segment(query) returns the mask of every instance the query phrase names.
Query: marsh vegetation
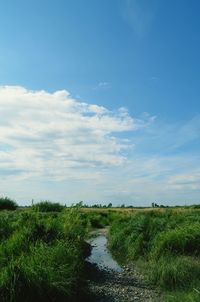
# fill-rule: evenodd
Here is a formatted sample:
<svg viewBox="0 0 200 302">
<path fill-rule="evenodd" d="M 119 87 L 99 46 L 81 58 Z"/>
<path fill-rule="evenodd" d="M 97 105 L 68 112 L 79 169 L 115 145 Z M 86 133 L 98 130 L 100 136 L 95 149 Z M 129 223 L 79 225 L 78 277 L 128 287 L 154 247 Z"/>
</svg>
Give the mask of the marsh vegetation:
<svg viewBox="0 0 200 302">
<path fill-rule="evenodd" d="M 1 268 L 0 275 L 0 301 L 78 301 L 81 296 L 83 296 L 85 287 L 84 266 L 85 255 L 87 252 L 87 246 L 84 240 L 87 232 L 87 223 L 82 219 L 79 211 L 75 209 L 68 209 L 58 213 L 54 212 L 48 213 L 35 212 L 33 209 L 10 212 L 4 211 L 0 213 L 0 264 Z"/>
<path fill-rule="evenodd" d="M 93 209 L 88 210 L 79 207 L 67 208 L 58 204 L 50 205 L 46 202 L 29 208 L 21 209 L 14 203 L 14 207 L 10 207 L 11 199 L 2 200 L 3 205 L 0 214 L 0 301 L 4 302 L 43 301 L 83 301 L 88 289 L 87 275 L 85 261 L 90 252 L 90 247 L 87 240 L 91 231 L 98 228 L 109 227 L 108 240 L 109 249 L 116 260 L 122 264 L 135 263 L 148 282 L 157 287 L 162 289 L 166 301 L 191 301 L 195 302 L 200 300 L 200 212 L 199 208 L 175 209 L 154 209 L 150 210 L 122 209 L 103 209 L 99 210 Z M 5 209 L 6 202 L 9 208 Z"/>
<path fill-rule="evenodd" d="M 135 261 L 144 273 L 146 277 L 151 283 L 161 287 L 166 294 L 166 301 L 200 301 L 200 244 L 200 211 L 191 209 L 168 209 L 161 211 L 144 211 L 127 214 L 114 222 L 111 227 L 109 239 L 111 251 L 121 263 Z"/>
</svg>

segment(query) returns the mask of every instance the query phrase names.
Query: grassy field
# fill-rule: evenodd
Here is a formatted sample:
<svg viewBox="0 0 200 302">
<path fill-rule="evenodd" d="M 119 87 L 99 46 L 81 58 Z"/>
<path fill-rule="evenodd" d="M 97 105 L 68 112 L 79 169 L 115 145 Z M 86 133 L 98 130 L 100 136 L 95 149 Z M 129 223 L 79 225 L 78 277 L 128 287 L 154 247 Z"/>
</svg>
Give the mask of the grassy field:
<svg viewBox="0 0 200 302">
<path fill-rule="evenodd" d="M 136 262 L 148 280 L 163 290 L 166 294 L 166 301 L 191 301 L 196 302 L 200 300 L 200 210 L 191 208 L 153 209 L 101 208 L 97 209 L 87 208 L 66 208 L 58 204 L 51 204 L 44 202 L 27 209 L 17 209 L 16 204 L 12 208 L 9 200 L 4 200 L 0 217 L 0 301 L 4 302 L 33 301 L 83 301 L 83 298 L 88 291 L 87 286 L 85 268 L 85 259 L 90 249 L 85 240 L 92 229 L 110 226 L 109 237 L 109 247 L 113 254 L 119 262 L 124 263 L 132 261 Z M 9 204 L 10 211 L 4 209 Z"/>
</svg>

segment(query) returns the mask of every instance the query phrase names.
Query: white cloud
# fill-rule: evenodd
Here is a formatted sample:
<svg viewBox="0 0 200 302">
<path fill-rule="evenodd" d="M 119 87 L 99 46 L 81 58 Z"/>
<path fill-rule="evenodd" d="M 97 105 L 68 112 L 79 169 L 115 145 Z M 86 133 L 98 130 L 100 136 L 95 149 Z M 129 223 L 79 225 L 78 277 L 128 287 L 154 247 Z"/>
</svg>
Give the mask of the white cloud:
<svg viewBox="0 0 200 302">
<path fill-rule="evenodd" d="M 101 106 L 76 100 L 65 90 L 52 93 L 44 91 L 31 91 L 22 87 L 10 86 L 2 86 L 0 90 L 0 180 L 1 194 L 8 195 L 20 201 L 35 199 L 52 199 L 65 202 L 72 202 L 82 200 L 86 202 L 95 202 L 132 203 L 136 205 L 148 205 L 155 201 L 166 204 L 198 202 L 200 186 L 200 170 L 198 169 L 200 162 L 199 151 L 199 134 L 200 116 L 196 115 L 192 120 L 173 124 L 165 123 L 144 112 L 139 119 L 131 117 L 127 109 L 123 107 L 113 111 Z"/>
<path fill-rule="evenodd" d="M 45 177 L 49 179 L 63 179 L 98 178 L 101 170 L 111 166 L 115 166 L 122 165 L 126 160 L 125 150 L 129 148 L 130 144 L 127 140 L 117 136 L 117 133 L 122 133 L 126 131 L 133 131 L 145 126 L 147 122 L 130 117 L 127 110 L 123 109 L 113 112 L 101 106 L 78 101 L 72 98 L 66 90 L 49 93 L 45 91 L 31 91 L 22 87 L 12 86 L 1 86 L 0 91 L 0 169 L 4 178 L 18 175 L 18 178 Z"/>
</svg>

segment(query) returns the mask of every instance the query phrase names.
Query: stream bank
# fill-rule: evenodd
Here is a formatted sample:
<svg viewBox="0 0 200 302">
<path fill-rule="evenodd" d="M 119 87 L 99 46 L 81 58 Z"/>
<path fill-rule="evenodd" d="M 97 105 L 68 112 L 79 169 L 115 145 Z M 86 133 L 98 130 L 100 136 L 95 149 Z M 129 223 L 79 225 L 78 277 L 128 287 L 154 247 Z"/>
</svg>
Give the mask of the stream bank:
<svg viewBox="0 0 200 302">
<path fill-rule="evenodd" d="M 89 242 L 92 246 L 92 251 L 87 263 L 88 269 L 88 278 L 89 288 L 92 295 L 91 301 L 104 302 L 129 302 L 133 301 L 144 302 L 159 302 L 163 301 L 159 292 L 150 285 L 145 282 L 143 277 L 138 271 L 134 264 L 130 264 L 126 266 L 120 267 L 112 257 L 107 247 L 106 229 L 102 229 L 95 232 Z"/>
</svg>

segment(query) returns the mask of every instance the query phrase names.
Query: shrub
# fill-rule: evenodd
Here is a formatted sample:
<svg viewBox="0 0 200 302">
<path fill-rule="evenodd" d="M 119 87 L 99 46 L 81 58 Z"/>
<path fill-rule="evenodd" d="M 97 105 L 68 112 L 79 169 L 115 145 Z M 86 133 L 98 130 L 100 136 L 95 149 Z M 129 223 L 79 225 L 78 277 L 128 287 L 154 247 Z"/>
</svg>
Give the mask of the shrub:
<svg viewBox="0 0 200 302">
<path fill-rule="evenodd" d="M 14 201 L 7 197 L 0 197 L 0 210 L 16 210 L 18 206 L 15 201 Z"/>
<path fill-rule="evenodd" d="M 41 202 L 36 204 L 32 206 L 33 210 L 41 212 L 61 212 L 64 208 L 64 206 L 58 203 L 54 203 L 47 201 L 43 201 Z"/>
</svg>

